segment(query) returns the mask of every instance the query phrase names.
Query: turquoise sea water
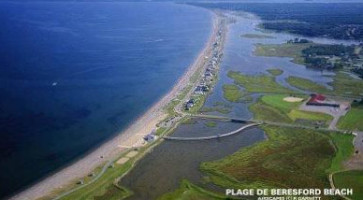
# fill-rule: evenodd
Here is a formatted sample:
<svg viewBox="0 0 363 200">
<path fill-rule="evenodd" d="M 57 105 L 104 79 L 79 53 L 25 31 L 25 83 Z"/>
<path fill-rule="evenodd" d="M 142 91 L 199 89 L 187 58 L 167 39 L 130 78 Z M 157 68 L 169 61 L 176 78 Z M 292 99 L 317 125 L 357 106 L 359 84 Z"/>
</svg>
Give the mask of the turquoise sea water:
<svg viewBox="0 0 363 200">
<path fill-rule="evenodd" d="M 123 3 L 57 2 L 17 3 L 0 2 L 0 156 L 0 198 L 10 195 L 62 167 L 109 139 L 123 129 L 166 93 L 194 60 L 206 42 L 211 30 L 211 14 L 206 10 L 189 6 L 166 3 Z"/>
</svg>

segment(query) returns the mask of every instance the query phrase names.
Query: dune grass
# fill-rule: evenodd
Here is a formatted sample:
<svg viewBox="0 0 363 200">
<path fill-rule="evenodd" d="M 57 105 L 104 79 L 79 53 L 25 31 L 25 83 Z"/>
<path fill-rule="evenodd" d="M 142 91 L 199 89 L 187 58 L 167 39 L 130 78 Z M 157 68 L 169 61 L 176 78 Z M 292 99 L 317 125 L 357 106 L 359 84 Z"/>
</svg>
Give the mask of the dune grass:
<svg viewBox="0 0 363 200">
<path fill-rule="evenodd" d="M 138 150 L 138 154 L 134 157 L 130 158 L 127 162 L 121 165 L 114 163 L 109 167 L 106 170 L 103 175 L 93 182 L 61 198 L 61 200 L 75 200 L 73 199 L 82 200 L 96 200 L 111 199 L 109 200 L 118 199 L 124 199 L 133 194 L 133 192 L 127 188 L 120 186 L 118 182 L 119 178 L 126 174 L 130 170 L 131 170 L 135 163 L 140 159 L 154 147 L 160 143 L 160 141 L 154 141 L 156 142 L 147 145 L 143 147 Z M 130 151 L 125 151 L 119 158 L 124 157 Z M 163 134 L 166 134 L 174 129 L 169 129 Z M 54 197 L 50 198 L 53 199 Z"/>
<path fill-rule="evenodd" d="M 112 168 L 108 168 L 104 174 L 96 181 L 91 184 L 68 195 L 61 199 L 64 200 L 71 200 L 76 199 L 80 200 L 95 199 L 120 199 L 130 195 L 131 193 L 130 191 L 124 188 L 118 187 L 112 183 L 113 181 L 127 171 L 131 166 L 131 161 L 129 161 L 122 165 L 116 165 Z"/>
</svg>

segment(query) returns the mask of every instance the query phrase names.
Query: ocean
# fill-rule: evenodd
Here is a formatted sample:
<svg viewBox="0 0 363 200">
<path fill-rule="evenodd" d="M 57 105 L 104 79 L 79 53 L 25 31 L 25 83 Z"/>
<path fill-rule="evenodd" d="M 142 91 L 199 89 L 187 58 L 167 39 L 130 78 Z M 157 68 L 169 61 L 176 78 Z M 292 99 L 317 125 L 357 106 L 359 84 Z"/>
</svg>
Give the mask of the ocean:
<svg viewBox="0 0 363 200">
<path fill-rule="evenodd" d="M 176 81 L 199 54 L 208 38 L 212 29 L 211 13 L 203 9 L 185 5 L 169 3 L 66 2 L 0 2 L 0 189 L 0 199 L 13 194 L 65 166 L 114 136 L 125 128 L 170 90 Z"/>
</svg>

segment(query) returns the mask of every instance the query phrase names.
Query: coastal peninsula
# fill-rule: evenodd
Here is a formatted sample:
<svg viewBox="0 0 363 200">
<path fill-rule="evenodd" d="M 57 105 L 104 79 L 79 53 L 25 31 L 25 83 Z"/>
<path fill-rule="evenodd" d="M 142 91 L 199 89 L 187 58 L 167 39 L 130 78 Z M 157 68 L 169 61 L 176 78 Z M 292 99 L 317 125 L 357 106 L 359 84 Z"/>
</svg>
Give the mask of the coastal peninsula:
<svg viewBox="0 0 363 200">
<path fill-rule="evenodd" d="M 266 16 L 260 17 L 261 11 L 255 8 L 262 8 L 268 11 L 276 9 L 270 5 L 248 5 L 228 3 L 192 3 L 192 5 L 210 9 L 213 13 L 213 26 L 207 43 L 188 70 L 175 83 L 173 88 L 127 129 L 80 160 L 16 196 L 12 199 L 123 199 L 232 199 L 241 197 L 227 192 L 234 188 L 265 189 L 314 188 L 318 190 L 331 189 L 339 191 L 332 196 L 320 195 L 321 199 L 348 199 L 357 200 L 362 198 L 363 150 L 363 99 L 361 70 L 363 54 L 362 44 L 354 41 L 341 44 L 335 39 L 355 39 L 360 37 L 359 33 L 348 34 L 354 27 L 360 30 L 360 23 L 351 27 L 341 26 L 342 22 L 326 27 L 312 17 L 307 23 L 295 22 L 297 26 L 281 27 L 285 22 L 269 22 Z M 307 24 L 314 27 L 314 36 L 319 36 L 329 30 L 337 30 L 340 32 L 324 35 L 331 39 L 311 37 L 300 27 Z M 340 188 L 351 187 L 355 194 L 339 193 Z M 301 20 L 301 16 L 292 15 L 291 19 Z M 260 195 L 253 194 L 248 198 L 257 199 Z M 278 7 L 276 11 L 284 13 L 285 9 Z M 303 8 L 310 9 L 310 5 L 304 4 Z M 315 33 L 323 27 L 325 31 Z M 328 14 L 333 14 L 328 10 L 323 10 Z M 271 17 L 276 15 L 267 11 Z M 289 33 L 296 33 L 296 28 L 298 36 Z M 305 197 L 299 194 L 295 197 Z"/>
</svg>

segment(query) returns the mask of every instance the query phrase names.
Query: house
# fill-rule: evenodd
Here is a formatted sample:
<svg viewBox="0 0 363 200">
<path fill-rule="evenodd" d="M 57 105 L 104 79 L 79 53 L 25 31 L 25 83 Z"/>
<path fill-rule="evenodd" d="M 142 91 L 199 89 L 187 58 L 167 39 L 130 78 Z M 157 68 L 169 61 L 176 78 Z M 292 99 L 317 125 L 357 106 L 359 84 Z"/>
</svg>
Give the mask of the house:
<svg viewBox="0 0 363 200">
<path fill-rule="evenodd" d="M 144 135 L 144 140 L 147 142 L 151 142 L 155 140 L 156 138 L 156 136 L 152 133 L 149 134 L 145 136 Z"/>
<path fill-rule="evenodd" d="M 205 85 L 204 86 L 203 84 L 202 89 L 204 92 L 208 92 L 209 90 L 209 86 Z"/>
<path fill-rule="evenodd" d="M 311 97 L 309 101 L 310 102 L 314 102 L 316 103 L 321 102 L 326 100 L 326 97 L 324 95 L 318 94 L 312 94 L 310 95 Z"/>
<path fill-rule="evenodd" d="M 325 106 L 336 107 L 340 107 L 340 105 L 330 101 L 327 101 L 327 99 L 324 95 L 320 94 L 312 94 L 309 96 L 311 96 L 309 100 L 306 104 L 306 105 L 313 106 Z"/>
<path fill-rule="evenodd" d="M 185 109 L 186 110 L 188 110 L 193 107 L 195 102 L 194 103 L 194 99 L 190 99 L 190 100 L 186 102 Z"/>
<path fill-rule="evenodd" d="M 210 77 L 214 75 L 210 72 L 208 71 L 204 73 L 205 78 L 206 77 Z"/>
<path fill-rule="evenodd" d="M 197 86 L 194 92 L 196 94 L 204 94 L 204 92 L 202 88 L 202 86 Z"/>
</svg>

